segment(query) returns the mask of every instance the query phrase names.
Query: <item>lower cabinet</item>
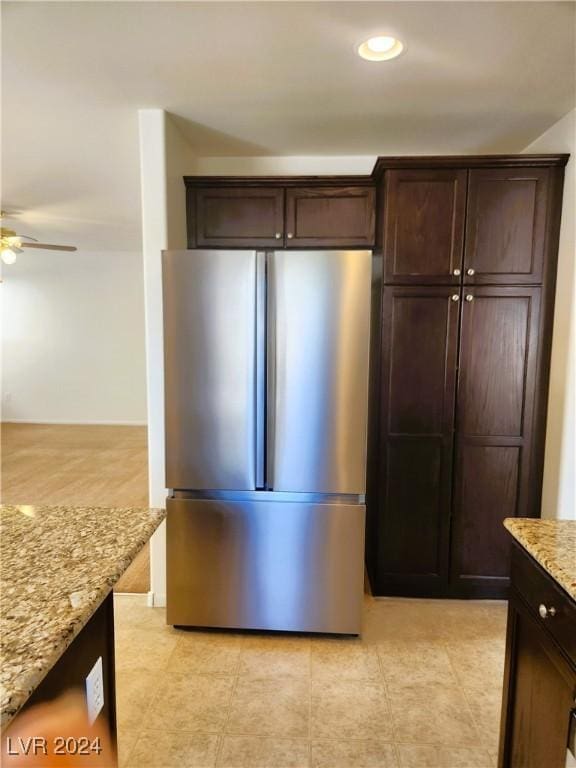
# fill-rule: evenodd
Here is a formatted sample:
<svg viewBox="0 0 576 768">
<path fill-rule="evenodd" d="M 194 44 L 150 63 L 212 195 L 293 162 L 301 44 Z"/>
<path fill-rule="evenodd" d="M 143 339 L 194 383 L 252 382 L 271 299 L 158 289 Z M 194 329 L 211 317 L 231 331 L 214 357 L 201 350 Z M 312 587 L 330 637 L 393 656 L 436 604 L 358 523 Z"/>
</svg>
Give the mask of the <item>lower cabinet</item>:
<svg viewBox="0 0 576 768">
<path fill-rule="evenodd" d="M 540 287 L 386 286 L 382 292 L 381 359 L 378 411 L 378 440 L 379 466 L 371 471 L 379 476 L 368 481 L 368 566 L 374 594 L 497 598 L 506 596 L 509 582 L 509 544 L 501 522 L 506 517 L 537 515 L 541 472 L 533 458 L 533 416 L 538 392 Z"/>
<path fill-rule="evenodd" d="M 576 638 L 576 606 L 525 552 L 514 545 L 513 558 L 518 561 L 518 568 L 513 565 L 511 597 L 509 607 L 504 692 L 498 768 L 564 768 L 576 762 L 567 749 L 576 706 L 576 658 L 572 656 L 572 649 L 565 644 L 563 636 Z M 555 614 L 543 619 L 538 611 L 541 606 L 555 608 Z M 536 596 L 540 585 L 541 597 Z"/>
</svg>

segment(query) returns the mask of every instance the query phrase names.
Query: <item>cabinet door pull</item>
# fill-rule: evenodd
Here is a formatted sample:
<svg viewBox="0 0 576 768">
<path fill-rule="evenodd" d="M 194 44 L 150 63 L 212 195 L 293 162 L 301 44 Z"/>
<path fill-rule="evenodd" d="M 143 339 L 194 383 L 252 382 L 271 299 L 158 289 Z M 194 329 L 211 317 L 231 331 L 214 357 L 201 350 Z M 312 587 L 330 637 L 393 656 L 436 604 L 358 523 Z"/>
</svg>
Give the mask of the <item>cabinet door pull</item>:
<svg viewBox="0 0 576 768">
<path fill-rule="evenodd" d="M 288 232 L 287 234 L 287 238 L 290 239 L 294 238 L 293 237 L 293 233 L 292 232 Z"/>
<path fill-rule="evenodd" d="M 275 234 L 275 238 L 277 239 L 281 239 L 282 235 L 280 232 L 276 232 Z"/>
<path fill-rule="evenodd" d="M 460 297 L 459 294 L 453 294 L 451 297 L 452 301 L 457 302 L 458 302 Z"/>
<path fill-rule="evenodd" d="M 457 268 L 453 270 L 453 275 L 456 276 L 460 276 L 461 272 L 462 271 L 458 268 Z"/>
<path fill-rule="evenodd" d="M 473 301 L 474 297 L 473 295 L 469 294 L 467 294 L 465 298 L 467 302 L 469 302 Z"/>
<path fill-rule="evenodd" d="M 469 276 L 473 276 L 475 274 L 475 270 L 473 268 L 469 268 L 467 269 L 467 273 Z"/>
<path fill-rule="evenodd" d="M 556 614 L 556 609 L 552 606 L 548 608 L 545 604 L 540 604 L 538 610 L 539 614 L 542 619 L 553 618 Z"/>
</svg>

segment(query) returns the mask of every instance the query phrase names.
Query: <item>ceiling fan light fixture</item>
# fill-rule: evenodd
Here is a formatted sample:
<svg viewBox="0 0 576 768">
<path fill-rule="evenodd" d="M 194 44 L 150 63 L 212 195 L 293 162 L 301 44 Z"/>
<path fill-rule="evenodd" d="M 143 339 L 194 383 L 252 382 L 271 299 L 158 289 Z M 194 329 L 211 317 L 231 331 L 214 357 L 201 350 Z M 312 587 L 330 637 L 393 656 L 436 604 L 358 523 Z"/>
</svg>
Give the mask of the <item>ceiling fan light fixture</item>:
<svg viewBox="0 0 576 768">
<path fill-rule="evenodd" d="M 15 263 L 17 259 L 17 253 L 11 248 L 2 248 L 0 255 L 1 260 L 7 265 L 11 265 Z"/>
<path fill-rule="evenodd" d="M 370 38 L 359 45 L 357 49 L 358 55 L 362 58 L 368 61 L 385 61 L 393 59 L 400 55 L 403 51 L 405 47 L 402 41 L 392 36 L 384 35 Z"/>
</svg>

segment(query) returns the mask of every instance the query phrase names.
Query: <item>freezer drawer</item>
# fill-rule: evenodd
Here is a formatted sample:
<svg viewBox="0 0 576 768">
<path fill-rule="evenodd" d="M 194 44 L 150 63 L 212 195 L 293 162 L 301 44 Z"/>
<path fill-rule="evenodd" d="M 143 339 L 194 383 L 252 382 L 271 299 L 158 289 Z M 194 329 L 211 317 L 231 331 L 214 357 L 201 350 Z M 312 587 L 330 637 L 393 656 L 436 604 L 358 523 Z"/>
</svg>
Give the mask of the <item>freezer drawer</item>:
<svg viewBox="0 0 576 768">
<path fill-rule="evenodd" d="M 198 499 L 168 499 L 167 506 L 167 619 L 169 624 L 214 627 L 357 634 L 360 630 L 363 589 L 363 562 L 365 509 L 362 505 L 268 501 L 229 501 Z"/>
</svg>

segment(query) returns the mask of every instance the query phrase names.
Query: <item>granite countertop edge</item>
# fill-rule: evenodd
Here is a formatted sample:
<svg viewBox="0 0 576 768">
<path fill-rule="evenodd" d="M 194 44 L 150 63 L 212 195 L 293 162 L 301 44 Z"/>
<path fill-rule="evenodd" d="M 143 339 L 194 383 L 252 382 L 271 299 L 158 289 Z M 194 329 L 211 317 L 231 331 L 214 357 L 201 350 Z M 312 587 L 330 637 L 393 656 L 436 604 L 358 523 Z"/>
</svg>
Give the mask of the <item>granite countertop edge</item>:
<svg viewBox="0 0 576 768">
<path fill-rule="evenodd" d="M 534 518 L 506 518 L 503 525 L 513 537 L 538 563 L 567 594 L 572 600 L 576 601 L 576 520 L 561 520 Z"/>
<path fill-rule="evenodd" d="M 81 601 L 77 608 L 71 608 L 71 612 L 54 633 L 54 644 L 50 652 L 42 657 L 41 662 L 35 661 L 33 669 L 28 669 L 16 678 L 9 689 L 2 685 L 1 696 L 0 726 L 3 730 L 15 717 L 32 694 L 63 655 L 67 649 L 99 608 L 110 593 L 116 583 L 128 568 L 164 519 L 166 510 L 153 508 L 109 507 L 75 507 L 69 505 L 60 507 L 60 509 L 81 511 L 87 509 L 105 511 L 119 511 L 127 513 L 149 512 L 150 518 L 145 528 L 140 531 L 137 537 L 115 561 L 114 566 L 102 574 L 102 583 L 98 588 L 91 590 L 86 596 L 79 595 Z M 35 508 L 40 510 L 47 507 L 35 504 Z"/>
</svg>

